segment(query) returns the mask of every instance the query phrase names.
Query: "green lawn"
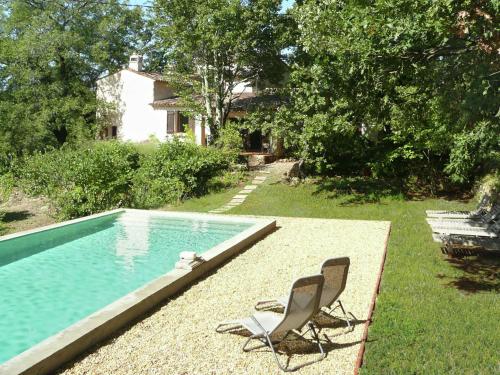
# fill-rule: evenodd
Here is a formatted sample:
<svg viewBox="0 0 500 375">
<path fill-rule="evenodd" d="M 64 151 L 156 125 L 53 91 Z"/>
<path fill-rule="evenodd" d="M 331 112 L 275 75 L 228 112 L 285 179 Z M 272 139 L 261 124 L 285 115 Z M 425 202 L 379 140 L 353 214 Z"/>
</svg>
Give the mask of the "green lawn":
<svg viewBox="0 0 500 375">
<path fill-rule="evenodd" d="M 472 261 L 449 261 L 441 254 L 438 245 L 432 241 L 431 233 L 424 219 L 426 209 L 470 208 L 472 204 L 435 199 L 408 201 L 395 191 L 371 186 L 365 189 L 356 186 L 357 194 L 345 193 L 349 188 L 329 180 L 320 184 L 305 184 L 295 187 L 270 183 L 258 188 L 243 205 L 228 212 L 232 214 L 246 214 L 350 219 L 391 220 L 392 229 L 380 295 L 377 302 L 373 323 L 370 328 L 362 374 L 487 374 L 500 373 L 500 362 L 498 352 L 500 345 L 500 325 L 497 320 L 500 309 L 500 284 L 498 275 L 499 263 L 495 258 L 472 259 Z M 226 202 L 235 191 L 211 195 L 187 202 L 175 209 L 194 211 L 207 211 Z"/>
</svg>

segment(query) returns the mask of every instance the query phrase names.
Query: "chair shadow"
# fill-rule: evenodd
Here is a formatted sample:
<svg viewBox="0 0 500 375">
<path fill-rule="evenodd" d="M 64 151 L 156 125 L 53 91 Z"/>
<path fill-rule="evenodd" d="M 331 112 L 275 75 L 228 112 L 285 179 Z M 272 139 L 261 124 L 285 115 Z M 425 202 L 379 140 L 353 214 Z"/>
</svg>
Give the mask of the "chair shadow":
<svg viewBox="0 0 500 375">
<path fill-rule="evenodd" d="M 446 285 L 468 293 L 489 292 L 500 292 L 500 256 L 497 254 L 487 254 L 471 258 L 450 258 L 445 260 L 454 267 L 454 268 L 463 272 L 460 276 L 454 277 Z"/>
<path fill-rule="evenodd" d="M 326 328 L 334 329 L 339 328 L 346 328 L 346 320 L 341 317 L 321 311 L 321 312 L 317 314 L 314 318 L 314 322 L 320 330 Z M 357 319 L 352 313 L 346 313 L 351 316 L 349 320 L 351 327 L 351 332 L 356 325 L 362 324 L 366 323 L 366 320 Z"/>
<path fill-rule="evenodd" d="M 332 313 L 328 313 L 322 310 L 315 316 L 313 320 L 316 325 L 320 330 L 325 328 L 329 328 L 333 329 L 338 328 L 345 328 L 347 324 L 345 320 L 341 317 L 333 314 Z M 278 313 L 284 313 L 284 308 L 281 306 L 272 306 L 265 308 L 261 309 L 261 311 L 266 311 Z M 353 314 L 348 312 L 352 319 L 349 319 L 350 323 L 353 328 L 359 324 L 364 324 L 367 320 L 360 320 L 356 318 Z"/>
<path fill-rule="evenodd" d="M 353 314 L 349 313 L 353 319 L 350 320 L 351 326 L 351 330 L 340 334 L 328 336 L 320 331 L 326 328 L 337 328 L 346 327 L 346 321 L 340 318 L 322 311 L 314 318 L 314 322 L 318 330 L 318 334 L 322 346 L 326 354 L 334 350 L 349 347 L 360 344 L 360 340 L 347 343 L 336 343 L 331 340 L 331 337 L 336 337 L 351 332 L 355 325 L 362 324 L 367 320 L 358 320 Z M 317 344 L 312 338 L 302 336 L 294 332 L 288 335 L 286 339 L 276 344 L 275 349 L 277 353 L 288 356 L 286 360 L 288 366 L 291 360 L 294 355 L 300 355 L 319 354 L 319 350 Z M 250 332 L 244 328 L 238 326 L 224 331 L 224 332 L 248 338 L 251 336 Z M 251 352 L 272 352 L 267 344 L 261 343 L 251 348 Z M 283 312 L 283 308 L 277 307 L 271 307 L 263 311 Z M 299 366 L 301 369 L 303 366 Z"/>
<path fill-rule="evenodd" d="M 279 342 L 275 346 L 276 351 L 287 356 L 313 354 L 319 353 L 317 343 L 311 339 L 304 337 L 292 332 L 287 336 L 286 340 Z M 335 349 L 341 349 L 359 344 L 361 341 L 357 341 L 346 343 L 335 343 L 329 339 L 329 337 L 325 335 L 319 335 L 321 344 L 326 353 Z M 224 333 L 234 334 L 243 337 L 247 338 L 251 336 L 250 332 L 244 328 L 235 328 L 224 331 Z M 259 345 L 251 347 L 251 352 L 271 352 L 267 344 L 262 343 Z"/>
</svg>

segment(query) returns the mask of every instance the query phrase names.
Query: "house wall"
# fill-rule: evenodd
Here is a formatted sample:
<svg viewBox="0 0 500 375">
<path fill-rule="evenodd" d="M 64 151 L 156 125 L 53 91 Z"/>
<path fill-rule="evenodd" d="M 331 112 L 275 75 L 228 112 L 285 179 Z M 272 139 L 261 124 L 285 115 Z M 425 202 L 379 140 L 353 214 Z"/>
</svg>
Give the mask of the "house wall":
<svg viewBox="0 0 500 375">
<path fill-rule="evenodd" d="M 118 126 L 118 131 L 117 138 L 124 141 L 140 142 L 148 140 L 152 134 L 160 140 L 164 141 L 166 137 L 166 112 L 156 111 L 151 105 L 154 99 L 155 89 L 154 84 L 154 80 L 127 70 L 123 70 L 119 72 L 104 78 L 98 81 L 97 93 L 97 97 L 105 102 L 113 104 L 115 113 L 109 117 L 113 118 L 112 125 Z"/>
<path fill-rule="evenodd" d="M 241 81 L 236 84 L 233 90 L 233 94 L 238 95 L 236 94 L 245 93 L 251 93 L 255 91 L 248 81 Z"/>
<path fill-rule="evenodd" d="M 112 107 L 102 111 L 98 116 L 106 116 L 105 122 L 109 124 L 108 135 L 110 137 L 112 125 L 117 127 L 117 138 L 124 141 L 141 142 L 148 141 L 152 135 L 162 142 L 173 139 L 172 135 L 167 135 L 167 111 L 181 111 L 185 108 L 169 107 L 152 107 L 153 101 L 170 97 L 174 95 L 173 90 L 164 82 L 156 81 L 147 77 L 128 70 L 124 70 L 100 79 L 97 83 L 97 98 L 103 101 Z M 201 116 L 195 116 L 193 120 L 196 143 L 200 145 L 206 144 L 205 137 L 210 135 L 209 127 L 205 126 Z"/>
</svg>

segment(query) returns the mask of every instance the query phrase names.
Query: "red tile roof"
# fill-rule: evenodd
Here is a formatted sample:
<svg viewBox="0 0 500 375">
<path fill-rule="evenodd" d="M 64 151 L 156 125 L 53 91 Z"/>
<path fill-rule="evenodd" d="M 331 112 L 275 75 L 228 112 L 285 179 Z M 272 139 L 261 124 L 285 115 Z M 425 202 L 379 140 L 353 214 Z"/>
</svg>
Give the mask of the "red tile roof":
<svg viewBox="0 0 500 375">
<path fill-rule="evenodd" d="M 177 97 L 165 98 L 167 99 L 156 100 L 152 103 L 153 107 L 175 107 L 179 106 L 181 97 L 175 96 Z"/>
<path fill-rule="evenodd" d="M 163 74 L 154 72 L 150 72 L 138 71 L 128 68 L 126 70 L 146 77 L 152 79 L 156 81 L 161 81 L 165 82 L 167 81 L 165 76 Z"/>
</svg>

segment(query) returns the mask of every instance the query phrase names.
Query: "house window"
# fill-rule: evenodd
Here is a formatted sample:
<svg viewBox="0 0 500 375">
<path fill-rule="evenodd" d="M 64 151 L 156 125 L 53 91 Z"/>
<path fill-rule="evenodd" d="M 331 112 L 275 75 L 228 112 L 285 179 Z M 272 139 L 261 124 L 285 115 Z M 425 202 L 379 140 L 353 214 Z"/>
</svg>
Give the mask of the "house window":
<svg viewBox="0 0 500 375">
<path fill-rule="evenodd" d="M 178 132 L 182 132 L 183 133 L 185 132 L 187 127 L 189 127 L 189 117 L 186 116 L 181 113 L 179 113 L 179 120 L 178 124 L 179 124 L 178 128 Z"/>
<path fill-rule="evenodd" d="M 176 113 L 172 111 L 169 111 L 167 114 L 167 134 L 174 134 L 175 132 L 175 115 Z"/>
<path fill-rule="evenodd" d="M 167 111 L 167 134 L 183 133 L 187 130 L 185 129 L 190 126 L 190 121 L 189 117 L 182 114 L 178 111 Z"/>
<path fill-rule="evenodd" d="M 117 137 L 117 126 L 112 126 L 111 129 L 111 138 L 116 139 Z"/>
</svg>

